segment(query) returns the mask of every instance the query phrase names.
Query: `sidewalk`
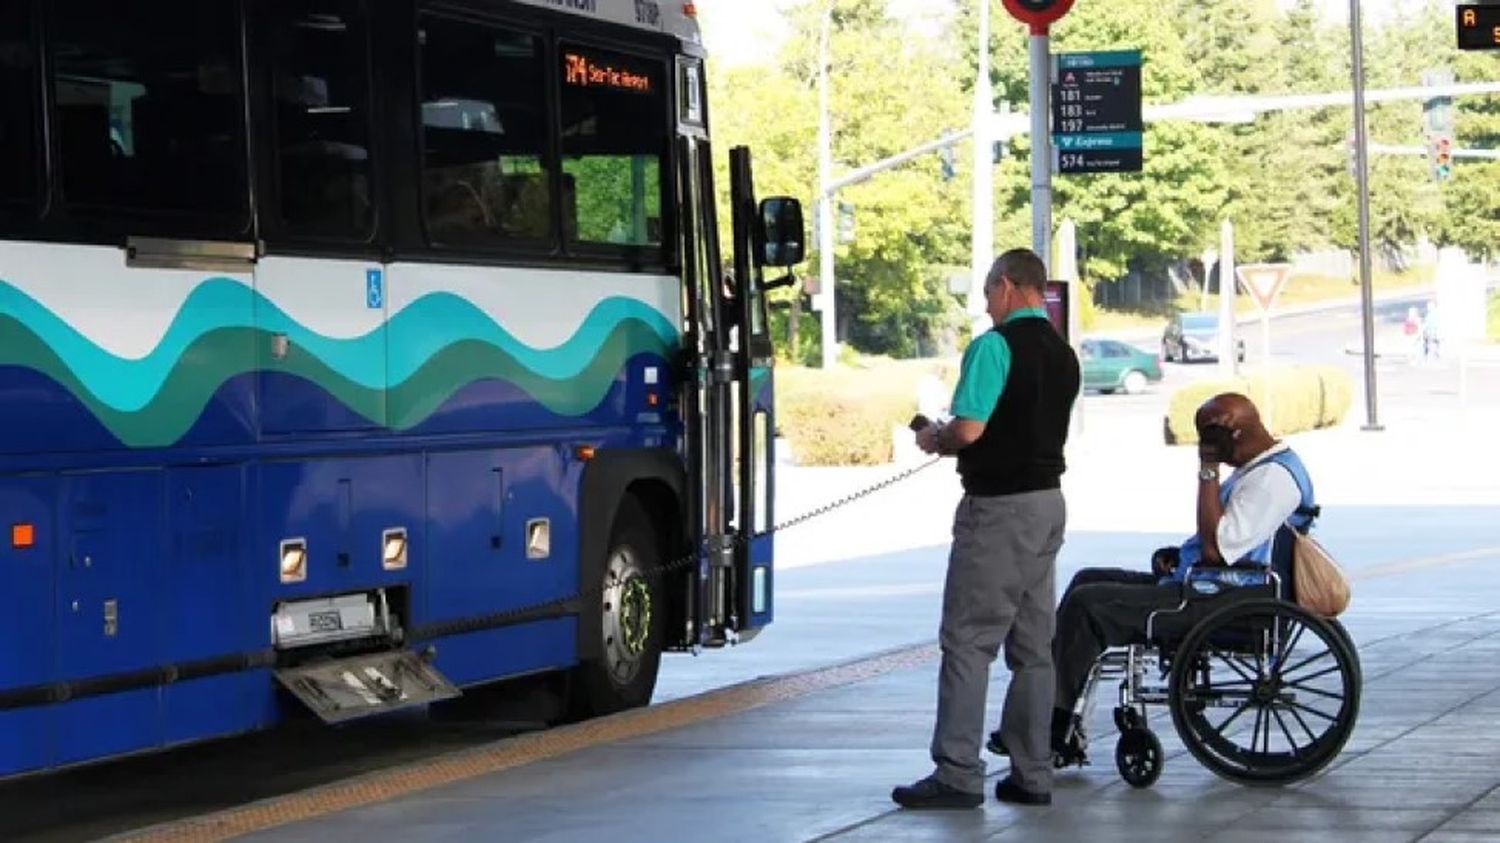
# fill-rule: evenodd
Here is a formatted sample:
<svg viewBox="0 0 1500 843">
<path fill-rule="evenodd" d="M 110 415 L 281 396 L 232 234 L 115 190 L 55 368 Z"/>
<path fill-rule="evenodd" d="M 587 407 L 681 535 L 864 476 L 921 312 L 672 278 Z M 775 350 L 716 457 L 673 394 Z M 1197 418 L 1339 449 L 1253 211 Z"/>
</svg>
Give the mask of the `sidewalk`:
<svg viewBox="0 0 1500 843">
<path fill-rule="evenodd" d="M 252 835 L 246 839 L 271 841 L 400 840 L 652 841 L 710 839 L 717 841 L 1148 840 L 1460 841 L 1500 839 L 1500 735 L 1492 728 L 1500 714 L 1500 674 L 1490 669 L 1500 656 L 1500 582 L 1486 573 L 1500 558 L 1490 556 L 1425 574 L 1424 600 L 1411 599 L 1411 576 L 1360 581 L 1347 625 L 1359 645 L 1365 680 L 1362 709 L 1354 735 L 1335 765 L 1314 779 L 1287 788 L 1248 788 L 1219 780 L 1186 755 L 1163 711 L 1153 713 L 1152 724 L 1168 752 L 1165 773 L 1152 790 L 1134 790 L 1120 781 L 1112 764 L 1113 736 L 1106 702 L 1095 711 L 1093 766 L 1061 774 L 1051 808 L 1015 808 L 990 800 L 978 811 L 902 813 L 889 800 L 889 788 L 927 773 L 936 671 L 930 649 L 924 663 L 851 684 L 772 702 L 678 729 L 601 744 L 527 765 Z M 996 666 L 990 710 L 997 713 L 1006 673 Z"/>
</svg>

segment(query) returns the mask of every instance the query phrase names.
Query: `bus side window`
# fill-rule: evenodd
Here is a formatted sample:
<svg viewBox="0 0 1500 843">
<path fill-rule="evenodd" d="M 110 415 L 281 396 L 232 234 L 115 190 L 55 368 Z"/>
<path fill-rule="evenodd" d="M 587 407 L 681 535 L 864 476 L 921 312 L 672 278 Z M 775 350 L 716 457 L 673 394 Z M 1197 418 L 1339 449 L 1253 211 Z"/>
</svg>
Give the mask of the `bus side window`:
<svg viewBox="0 0 1500 843">
<path fill-rule="evenodd" d="M 420 22 L 423 200 L 428 237 L 439 244 L 500 245 L 520 240 L 541 241 L 552 237 L 552 203 L 544 72 L 541 38 L 467 21 L 460 22 L 425 13 Z"/>
<path fill-rule="evenodd" d="M 562 166 L 569 189 L 567 229 L 571 239 L 585 243 L 658 247 L 663 239 L 663 178 L 668 142 L 667 125 L 673 113 L 664 90 L 665 68 L 661 62 L 588 47 L 564 44 L 560 48 L 562 92 Z"/>
<path fill-rule="evenodd" d="M 31 36 L 31 3 L 7 2 L 0 5 L 0 110 L 0 189 L 0 202 L 21 201 L 31 202 L 37 198 L 39 166 L 36 141 L 37 110 L 36 51 Z"/>
<path fill-rule="evenodd" d="M 274 56 L 272 63 L 280 218 L 293 234 L 368 239 L 373 223 L 369 137 L 369 64 L 366 14 L 362 0 L 302 0 L 268 5 L 275 17 L 272 41 Z"/>
<path fill-rule="evenodd" d="M 63 197 L 70 209 L 102 208 L 157 216 L 164 212 L 176 214 L 172 233 L 188 235 L 208 230 L 241 232 L 249 212 L 244 146 L 244 124 L 236 4 L 180 0 L 155 0 L 149 3 L 122 3 L 115 0 L 56 0 L 50 3 L 49 33 L 60 148 Z"/>
</svg>

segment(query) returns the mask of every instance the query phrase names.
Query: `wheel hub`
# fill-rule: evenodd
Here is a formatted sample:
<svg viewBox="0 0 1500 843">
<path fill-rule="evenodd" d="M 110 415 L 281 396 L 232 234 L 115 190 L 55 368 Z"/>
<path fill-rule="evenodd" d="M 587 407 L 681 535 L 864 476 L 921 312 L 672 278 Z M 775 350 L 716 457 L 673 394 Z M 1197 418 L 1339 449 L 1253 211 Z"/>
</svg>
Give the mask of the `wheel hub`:
<svg viewBox="0 0 1500 843">
<path fill-rule="evenodd" d="M 1256 682 L 1252 694 L 1256 702 L 1261 705 L 1269 705 L 1278 699 L 1281 689 L 1281 681 L 1274 679 L 1263 679 Z"/>
<path fill-rule="evenodd" d="M 633 680 L 648 648 L 654 610 L 650 588 L 633 556 L 627 552 L 620 552 L 611 559 L 606 575 L 602 606 L 602 628 L 608 669 L 615 682 L 624 685 Z"/>
<path fill-rule="evenodd" d="M 621 598 L 621 631 L 625 648 L 631 655 L 638 656 L 644 652 L 651 623 L 651 600 L 649 591 L 644 580 L 637 576 L 629 579 L 625 584 Z"/>
</svg>

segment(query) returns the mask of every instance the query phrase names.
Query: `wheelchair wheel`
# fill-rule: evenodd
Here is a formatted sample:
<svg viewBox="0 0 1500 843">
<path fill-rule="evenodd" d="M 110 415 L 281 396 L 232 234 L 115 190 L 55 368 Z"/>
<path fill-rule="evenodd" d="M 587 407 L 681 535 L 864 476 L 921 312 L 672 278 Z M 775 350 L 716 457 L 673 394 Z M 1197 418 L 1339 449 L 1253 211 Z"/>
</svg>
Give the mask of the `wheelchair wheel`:
<svg viewBox="0 0 1500 843">
<path fill-rule="evenodd" d="M 1174 724 L 1184 744 L 1201 763 L 1222 778 L 1248 785 L 1283 785 L 1314 775 L 1336 757 L 1352 732 L 1359 708 L 1361 679 L 1358 660 L 1351 641 L 1343 629 L 1288 602 L 1260 598 L 1231 605 L 1209 616 L 1190 631 L 1177 653 L 1170 680 L 1168 700 Z"/>
<path fill-rule="evenodd" d="M 1132 728 L 1122 732 L 1116 746 L 1116 767 L 1124 781 L 1136 788 L 1149 788 L 1160 777 L 1164 764 L 1164 753 L 1159 740 L 1151 730 L 1144 728 Z"/>
</svg>

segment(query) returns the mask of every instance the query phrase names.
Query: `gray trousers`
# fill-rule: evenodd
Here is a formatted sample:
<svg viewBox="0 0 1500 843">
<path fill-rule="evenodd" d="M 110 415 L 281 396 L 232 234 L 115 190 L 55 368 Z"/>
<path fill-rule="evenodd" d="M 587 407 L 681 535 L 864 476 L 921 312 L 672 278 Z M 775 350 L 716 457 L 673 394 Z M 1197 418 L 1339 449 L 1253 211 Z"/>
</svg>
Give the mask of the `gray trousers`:
<svg viewBox="0 0 1500 843">
<path fill-rule="evenodd" d="M 1010 757 L 1013 777 L 1028 791 L 1048 794 L 1052 786 L 1050 723 L 1055 684 L 1052 657 L 1056 557 L 1063 543 L 1066 515 L 1064 499 L 1059 489 L 998 497 L 964 496 L 957 509 L 944 592 L 940 639 L 942 653 L 936 726 L 931 747 L 936 777 L 945 784 L 969 792 L 983 792 L 985 767 L 980 755 L 990 668 L 1003 642 L 1011 678 L 1002 714 L 1001 733 Z"/>
</svg>

